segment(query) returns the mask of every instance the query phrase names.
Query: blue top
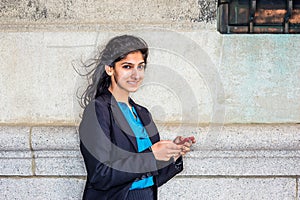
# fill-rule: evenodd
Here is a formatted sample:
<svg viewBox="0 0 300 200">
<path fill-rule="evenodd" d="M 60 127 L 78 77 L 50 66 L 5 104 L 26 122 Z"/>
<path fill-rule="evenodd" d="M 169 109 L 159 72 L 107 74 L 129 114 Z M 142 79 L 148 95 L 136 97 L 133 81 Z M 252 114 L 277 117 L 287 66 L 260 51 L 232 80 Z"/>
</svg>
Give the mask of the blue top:
<svg viewBox="0 0 300 200">
<path fill-rule="evenodd" d="M 151 140 L 150 140 L 147 132 L 138 116 L 133 106 L 131 110 L 130 109 L 126 103 L 121 102 L 117 102 L 126 119 L 134 133 L 136 138 L 138 148 L 138 152 L 141 152 L 148 148 L 152 146 L 152 144 Z M 151 176 L 138 181 L 134 182 L 131 187 L 130 190 L 136 189 L 140 189 L 148 187 L 154 185 L 153 178 L 153 176 Z"/>
</svg>

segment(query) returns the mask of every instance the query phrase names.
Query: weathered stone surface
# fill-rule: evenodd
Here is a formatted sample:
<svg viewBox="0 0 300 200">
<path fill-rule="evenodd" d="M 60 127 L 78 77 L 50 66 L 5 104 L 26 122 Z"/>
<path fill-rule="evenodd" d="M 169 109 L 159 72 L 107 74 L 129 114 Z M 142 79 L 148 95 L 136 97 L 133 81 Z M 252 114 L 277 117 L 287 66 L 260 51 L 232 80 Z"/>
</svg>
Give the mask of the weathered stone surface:
<svg viewBox="0 0 300 200">
<path fill-rule="evenodd" d="M 188 156 L 185 160 L 185 171 L 182 173 L 185 175 L 212 175 L 219 176 L 217 175 L 240 176 L 290 176 L 299 175 L 300 173 L 299 165 L 300 159 L 299 155 L 300 151 L 294 152 L 260 152 L 256 151 L 250 152 L 226 152 L 207 152 L 200 152 L 202 151 L 193 153 L 202 156 L 189 158 Z"/>
<path fill-rule="evenodd" d="M 70 175 L 80 176 L 85 175 L 85 171 L 84 167 L 83 160 L 79 151 L 79 136 L 77 132 L 76 127 L 34 127 L 32 130 L 32 148 L 34 152 L 35 162 L 35 174 L 39 176 L 40 175 Z"/>
<path fill-rule="evenodd" d="M 8 175 L 18 176 L 16 175 L 28 176 L 32 175 L 32 155 L 30 149 L 30 127 L 8 126 L 0 126 L 0 175 L 10 176 Z"/>
<path fill-rule="evenodd" d="M 0 151 L 0 176 L 31 176 L 33 175 L 32 156 L 31 152 L 29 151 Z"/>
<path fill-rule="evenodd" d="M 39 200 L 43 200 L 47 199 L 50 200 L 81 199 L 84 186 L 84 180 L 79 178 L 61 178 L 57 177 L 53 178 L 49 177 L 50 178 L 0 178 L 0 183 L 1 199 L 6 200 L 12 199 L 21 200 L 28 200 L 32 199 Z"/>
<path fill-rule="evenodd" d="M 32 148 L 34 151 L 43 150 L 74 150 L 74 149 L 78 150 L 79 148 L 79 135 L 78 135 L 76 127 L 36 127 L 32 128 Z"/>
<path fill-rule="evenodd" d="M 170 199 L 190 199 L 194 200 L 203 199 L 237 199 L 255 199 L 259 200 L 262 199 L 287 200 L 296 198 L 296 181 L 291 178 L 267 178 L 263 179 L 259 178 L 216 178 L 212 179 L 208 178 L 176 178 L 160 188 L 159 195 L 159 200 Z M 25 200 L 34 198 L 38 200 L 47 199 L 80 199 L 83 191 L 84 184 L 84 180 L 76 178 L 0 178 L 0 188 L 3 199 L 20 199 Z"/>
<path fill-rule="evenodd" d="M 175 0 L 166 1 L 160 0 L 153 1 L 147 0 L 143 1 L 131 0 L 124 1 L 108 0 L 103 1 L 87 0 L 72 1 L 66 0 L 51 1 L 39 0 L 22 0 L 20 1 L 2 1 L 0 4 L 0 24 L 5 25 L 6 28 L 10 29 L 17 24 L 17 27 L 22 28 L 22 25 L 29 26 L 33 24 L 38 25 L 33 29 L 39 29 L 51 24 L 56 24 L 56 29 L 64 29 L 71 26 L 80 26 L 80 24 L 87 24 L 90 26 L 96 26 L 104 23 L 106 27 L 110 26 L 113 28 L 121 27 L 125 24 L 129 24 L 136 25 L 137 23 L 141 26 L 154 25 L 164 27 L 169 27 L 173 25 L 183 27 L 187 24 L 196 25 L 200 22 L 206 23 L 215 21 L 216 17 L 216 0 L 200 1 L 189 0 L 185 1 Z"/>
<path fill-rule="evenodd" d="M 211 127 L 179 126 L 174 126 L 159 124 L 162 139 L 172 139 L 179 135 L 187 136 L 192 135 L 196 136 L 197 142 L 193 147 L 192 150 L 185 158 L 185 169 L 182 175 L 205 176 L 214 176 L 218 175 L 229 176 L 296 176 L 300 174 L 299 162 L 300 144 L 299 131 L 300 125 L 276 125 L 228 126 L 220 127 L 218 134 L 211 132 Z M 1 173 L 4 175 L 36 175 L 83 176 L 86 174 L 82 157 L 79 151 L 79 139 L 75 127 L 33 127 L 31 131 L 31 143 L 32 153 L 29 149 L 20 151 L 18 145 L 11 146 L 7 146 L 8 150 L 3 149 L 0 153 L 1 163 Z M 22 140 L 30 140 L 26 137 L 16 137 L 15 144 L 22 143 Z M 12 126 L 12 130 L 6 130 L 2 136 L 3 138 L 6 133 L 20 130 Z"/>
<path fill-rule="evenodd" d="M 73 104 L 77 103 L 76 99 L 74 94 L 76 90 L 74 87 L 76 74 L 71 62 L 75 59 L 80 59 L 83 54 L 83 49 L 88 47 L 79 47 L 74 49 L 67 47 L 63 49 L 59 47 L 53 49 L 48 40 L 56 40 L 55 36 L 42 33 L 30 33 L 26 34 L 18 33 L 5 33 L 0 38 L 1 47 L 2 45 L 0 60 L 1 65 L 0 68 L 3 73 L 0 74 L 1 93 L 5 93 L 7 95 L 0 95 L 0 101 L 6 107 L 1 107 L 1 122 L 14 123 L 35 123 L 39 122 L 60 124 L 64 123 L 75 124 L 74 120 L 75 116 L 73 108 Z M 76 50 L 79 54 L 75 55 Z M 23 53 L 26 48 L 26 54 Z M 74 44 L 80 44 L 80 42 Z"/>
<path fill-rule="evenodd" d="M 0 126 L 0 151 L 3 150 L 30 150 L 30 127 L 9 126 Z"/>
<path fill-rule="evenodd" d="M 300 170 L 299 165 L 300 159 L 299 155 L 300 151 L 300 125 L 244 125 L 240 126 L 236 125 L 231 126 L 209 127 L 181 126 L 173 126 L 165 124 L 160 124 L 159 128 L 162 139 L 172 139 L 179 135 L 187 136 L 194 135 L 197 141 L 192 150 L 185 158 L 185 169 L 183 174 L 188 175 L 235 175 L 242 176 L 246 175 L 259 176 L 269 176 L 296 175 L 300 174 Z"/>
<path fill-rule="evenodd" d="M 80 150 L 74 151 L 65 151 L 62 150 L 58 151 L 39 151 L 35 152 L 35 165 L 36 169 L 35 174 L 38 176 L 48 175 L 55 176 L 85 176 L 86 174 L 85 167 L 83 161 L 83 159 L 79 151 Z"/>
<path fill-rule="evenodd" d="M 297 189 L 298 187 L 298 198 L 297 196 L 298 200 L 300 199 L 300 188 L 299 177 L 297 183 L 298 184 Z"/>
<path fill-rule="evenodd" d="M 95 50 L 97 45 L 105 42 L 115 34 L 105 32 L 101 33 L 92 32 L 90 33 L 31 33 L 25 36 L 17 33 L 10 33 L 3 35 L 2 40 L 3 46 L 10 46 L 11 39 L 15 45 L 7 50 L 3 49 L 4 53 L 1 58 L 3 71 L 10 73 L 9 67 L 13 65 L 15 68 L 14 79 L 3 76 L 1 84 L 5 87 L 3 90 L 7 95 L 1 99 L 7 106 L 3 108 L 0 117 L 1 122 L 14 123 L 20 123 L 24 122 L 37 123 L 66 123 L 71 124 L 78 120 L 81 111 L 76 98 L 76 92 L 79 87 L 84 87 L 84 82 L 76 73 L 72 66 L 72 62 L 78 63 L 81 59 L 85 60 L 92 55 Z M 178 67 L 172 72 L 185 81 L 194 97 L 195 102 L 193 107 L 184 110 L 188 117 L 191 109 L 196 112 L 195 106 L 201 112 L 197 118 L 203 121 L 209 121 L 212 107 L 210 98 L 206 99 L 201 99 L 201 94 L 209 96 L 209 91 L 204 81 L 193 67 L 189 68 L 185 66 L 190 64 L 179 56 L 172 53 L 168 53 L 168 46 L 163 49 L 154 49 L 158 47 L 150 44 L 153 54 L 151 58 L 153 67 L 152 72 L 156 70 L 159 64 L 163 66 L 165 71 L 171 72 L 169 66 L 177 63 Z M 185 90 L 182 90 L 171 84 L 171 90 L 167 93 L 164 85 L 152 83 L 153 89 L 151 90 L 145 86 L 146 92 L 141 90 L 141 94 L 159 89 L 159 93 L 164 96 L 163 102 L 168 102 L 169 96 L 183 95 Z M 165 111 L 168 115 L 159 120 L 177 121 L 181 120 L 180 108 L 187 102 L 175 101 L 167 106 Z M 146 35 L 149 37 L 154 35 L 158 38 L 167 33 L 161 32 L 153 32 L 141 29 L 137 33 Z M 145 103 L 151 108 L 157 105 L 149 104 L 151 100 L 158 105 L 162 105 L 157 96 L 151 95 Z M 18 49 L 32 48 L 32 58 L 22 54 Z M 176 34 L 197 45 L 188 35 Z M 26 101 L 18 102 L 13 101 L 16 95 L 20 98 L 26 99 Z M 217 46 L 222 41 L 216 40 L 213 46 Z M 192 87 L 193 84 L 198 84 L 197 88 Z M 45 76 L 52 77 L 45 81 Z M 39 96 L 30 95 L 38 92 Z M 41 49 L 35 53 L 33 49 Z M 189 47 L 187 44 L 182 51 Z M 190 117 L 184 121 L 191 121 Z M 150 66 L 148 74 L 151 70 Z M 23 108 L 18 110 L 18 107 Z"/>
<path fill-rule="evenodd" d="M 177 48 L 185 52 L 193 52 L 193 59 L 186 59 L 185 54 L 179 55 L 171 51 L 177 44 L 159 40 L 162 36 L 167 34 L 166 29 L 161 31 L 136 29 L 136 31 L 127 33 L 145 34 L 145 41 L 154 35 L 160 43 L 166 46 L 162 49 L 150 43 L 151 48 L 148 77 L 146 73 L 147 82 L 135 96 L 137 101 L 151 110 L 155 119 L 159 121 L 171 123 L 207 123 L 214 122 L 213 114 L 217 115 L 220 121 L 226 123 L 279 123 L 286 122 L 295 123 L 300 121 L 299 84 L 299 71 L 297 67 L 300 62 L 300 58 L 295 53 L 300 44 L 298 35 L 277 35 L 267 37 L 263 35 L 247 36 L 221 36 L 214 31 L 185 32 L 178 32 L 176 39 L 180 39 L 179 35 L 191 42 Z M 28 32 L 26 33 L 0 33 L 1 52 L 0 61 L 1 76 L 0 80 L 1 92 L 7 94 L 0 97 L 0 101 L 6 106 L 1 108 L 0 122 L 7 123 L 36 123 L 75 124 L 81 111 L 75 96 L 78 87 L 84 87 L 84 82 L 76 73 L 71 64 L 88 59 L 95 51 L 97 45 L 105 43 L 111 37 L 125 32 L 114 33 L 110 32 L 58 32 L 38 33 Z M 163 81 L 150 84 L 159 73 L 164 77 Z M 258 40 L 257 50 L 250 54 L 250 50 Z M 193 66 L 194 61 L 199 61 L 204 66 Z M 281 58 L 272 53 L 274 48 L 278 55 L 286 55 Z M 207 62 L 212 63 L 208 69 L 204 67 Z M 178 77 L 177 83 L 172 82 L 174 77 Z M 220 91 L 216 90 L 215 85 L 221 86 Z M 235 43 L 240 39 L 244 38 L 242 43 Z M 22 49 L 27 49 L 26 54 L 23 53 Z M 186 99 L 178 98 L 185 95 Z M 197 112 L 197 117 L 191 114 Z M 197 54 L 201 51 L 202 57 Z M 18 102 L 14 99 L 23 99 Z M 210 75 L 210 69 L 214 69 Z M 271 49 L 266 49 L 269 45 Z"/>
<path fill-rule="evenodd" d="M 300 150 L 300 125 L 298 124 L 258 125 L 219 125 L 204 126 L 200 125 L 196 126 L 177 125 L 159 124 L 158 126 L 160 133 L 162 139 L 172 139 L 179 135 L 186 136 L 194 135 L 198 142 L 192 147 L 196 151 L 219 151 L 256 151 L 258 152 L 266 150 L 266 151 L 271 150 L 278 151 L 291 150 L 291 152 Z"/>
<path fill-rule="evenodd" d="M 299 122 L 300 112 L 299 114 L 300 107 L 299 102 L 300 96 L 300 92 L 299 88 L 300 84 L 300 69 L 299 71 L 300 59 L 296 50 L 300 48 L 300 39 L 299 35 L 269 35 L 268 37 L 255 35 L 238 35 L 224 36 L 222 50 L 221 63 L 219 67 L 219 71 L 222 76 L 222 80 L 224 87 L 226 96 L 225 100 L 226 108 L 226 121 L 233 121 L 237 123 L 250 123 L 255 122 L 268 123 L 277 122 L 282 123 L 295 122 Z M 272 120 L 269 118 L 272 114 Z"/>
<path fill-rule="evenodd" d="M 300 183 L 295 180 L 299 173 L 300 152 L 299 125 L 243 125 L 225 126 L 220 128 L 220 133 L 214 136 L 211 127 L 181 126 L 172 126 L 165 124 L 158 124 L 161 131 L 162 139 L 171 139 L 180 134 L 187 136 L 194 134 L 198 142 L 194 145 L 193 150 L 184 159 L 184 171 L 175 179 L 162 188 L 160 192 L 160 199 L 174 198 L 205 199 L 295 199 L 297 189 L 296 185 Z M 67 194 L 69 199 L 76 199 L 80 198 L 86 174 L 84 163 L 78 147 L 78 137 L 75 127 L 33 127 L 31 130 L 32 150 L 18 150 L 18 145 L 8 146 L 9 150 L 1 149 L 0 154 L 0 175 L 5 176 L 0 179 L 0 189 L 5 199 L 31 199 L 37 192 L 44 191 L 36 197 L 39 199 L 66 199 Z M 13 127 L 10 131 L 4 128 L 2 133 L 16 132 L 24 129 Z M 17 137 L 17 140 L 28 139 L 27 137 Z M 27 176 L 27 178 L 16 178 L 19 176 Z M 22 143 L 15 140 L 15 144 Z M 207 136 L 212 133 L 211 139 Z M 71 195 L 67 190 L 72 190 Z M 170 193 L 175 194 L 170 197 Z"/>
<path fill-rule="evenodd" d="M 295 179 L 291 178 L 176 178 L 160 188 L 159 195 L 159 200 L 167 200 L 186 199 L 197 200 L 201 199 L 214 200 L 240 200 L 244 199 L 259 200 L 266 200 L 270 199 L 279 200 L 290 200 L 296 198 L 296 188 Z"/>
</svg>

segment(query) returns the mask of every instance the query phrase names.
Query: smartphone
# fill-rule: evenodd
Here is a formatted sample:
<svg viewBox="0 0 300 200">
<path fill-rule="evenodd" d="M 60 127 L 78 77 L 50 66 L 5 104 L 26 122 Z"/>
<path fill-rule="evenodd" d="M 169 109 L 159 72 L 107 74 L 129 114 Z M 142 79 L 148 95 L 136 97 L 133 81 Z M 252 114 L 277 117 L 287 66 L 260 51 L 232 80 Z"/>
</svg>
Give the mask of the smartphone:
<svg viewBox="0 0 300 200">
<path fill-rule="evenodd" d="M 194 136 L 190 136 L 190 137 L 185 138 L 180 142 L 177 144 L 182 145 L 186 142 L 190 142 L 195 139 Z"/>
</svg>

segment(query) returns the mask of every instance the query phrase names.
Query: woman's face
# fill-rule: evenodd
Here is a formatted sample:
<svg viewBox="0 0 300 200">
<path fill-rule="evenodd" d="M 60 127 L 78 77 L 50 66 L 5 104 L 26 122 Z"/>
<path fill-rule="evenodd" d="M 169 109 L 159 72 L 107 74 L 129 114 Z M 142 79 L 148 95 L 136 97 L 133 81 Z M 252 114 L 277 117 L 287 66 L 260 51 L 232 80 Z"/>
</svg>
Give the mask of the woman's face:
<svg viewBox="0 0 300 200">
<path fill-rule="evenodd" d="M 123 59 L 115 63 L 115 67 L 110 69 L 111 71 L 111 82 L 111 88 L 115 91 L 116 91 L 128 94 L 128 93 L 137 91 L 137 90 L 140 86 L 144 78 L 145 64 L 142 54 L 140 51 L 136 51 L 138 52 L 133 52 L 129 54 Z"/>
</svg>

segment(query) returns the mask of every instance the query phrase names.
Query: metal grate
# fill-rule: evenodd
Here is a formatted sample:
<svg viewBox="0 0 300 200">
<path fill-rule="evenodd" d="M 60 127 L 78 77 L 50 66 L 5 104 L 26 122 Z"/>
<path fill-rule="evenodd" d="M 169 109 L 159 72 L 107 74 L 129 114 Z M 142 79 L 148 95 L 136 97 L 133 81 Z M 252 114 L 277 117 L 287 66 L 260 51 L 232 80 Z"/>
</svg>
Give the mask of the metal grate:
<svg viewBox="0 0 300 200">
<path fill-rule="evenodd" d="M 218 0 L 218 31 L 221 33 L 300 33 L 300 0 Z"/>
</svg>

